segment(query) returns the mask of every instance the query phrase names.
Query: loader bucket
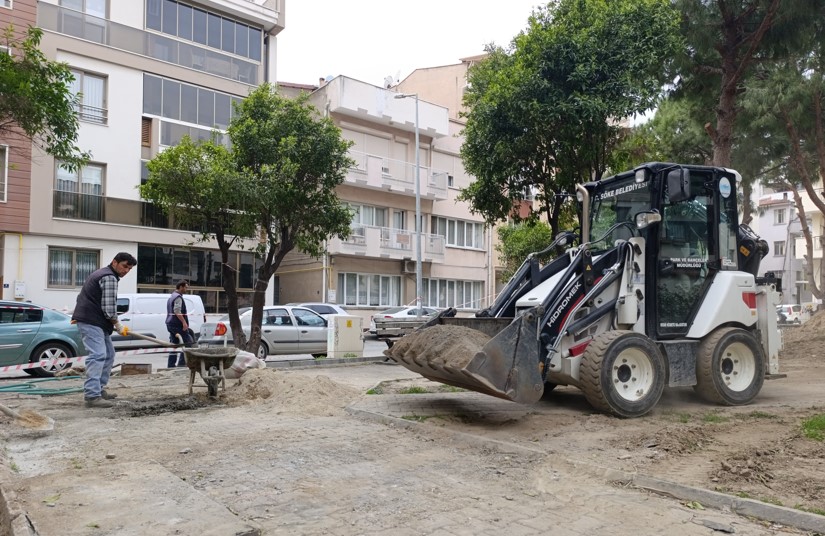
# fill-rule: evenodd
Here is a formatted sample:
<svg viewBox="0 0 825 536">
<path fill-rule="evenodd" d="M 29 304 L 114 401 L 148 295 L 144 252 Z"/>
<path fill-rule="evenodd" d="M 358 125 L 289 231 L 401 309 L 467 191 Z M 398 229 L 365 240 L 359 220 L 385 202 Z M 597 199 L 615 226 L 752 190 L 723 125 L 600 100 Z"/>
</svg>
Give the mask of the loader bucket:
<svg viewBox="0 0 825 536">
<path fill-rule="evenodd" d="M 542 397 L 544 387 L 539 356 L 538 327 L 539 316 L 533 310 L 516 318 L 438 318 L 438 324 L 422 328 L 398 340 L 385 354 L 401 365 L 431 380 L 487 394 L 525 404 L 535 403 Z"/>
</svg>

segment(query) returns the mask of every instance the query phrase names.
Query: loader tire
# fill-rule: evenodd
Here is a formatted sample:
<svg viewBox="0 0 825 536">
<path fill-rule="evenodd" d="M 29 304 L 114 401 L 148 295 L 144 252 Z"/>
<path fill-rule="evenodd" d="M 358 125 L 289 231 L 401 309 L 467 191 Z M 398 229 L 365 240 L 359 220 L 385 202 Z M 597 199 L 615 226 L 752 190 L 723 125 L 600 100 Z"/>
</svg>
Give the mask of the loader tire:
<svg viewBox="0 0 825 536">
<path fill-rule="evenodd" d="M 580 371 L 581 388 L 588 402 L 597 410 L 626 418 L 640 417 L 650 411 L 658 402 L 663 392 L 666 374 L 665 361 L 660 351 L 653 341 L 644 335 L 631 331 L 611 331 L 598 336 L 588 346 L 583 356 Z"/>
<path fill-rule="evenodd" d="M 765 377 L 765 360 L 761 345 L 752 333 L 738 328 L 721 328 L 713 332 L 704 339 L 700 345 L 696 365 L 697 384 L 693 388 L 704 400 L 714 403 L 726 405 L 744 405 L 752 401 L 761 390 Z"/>
</svg>

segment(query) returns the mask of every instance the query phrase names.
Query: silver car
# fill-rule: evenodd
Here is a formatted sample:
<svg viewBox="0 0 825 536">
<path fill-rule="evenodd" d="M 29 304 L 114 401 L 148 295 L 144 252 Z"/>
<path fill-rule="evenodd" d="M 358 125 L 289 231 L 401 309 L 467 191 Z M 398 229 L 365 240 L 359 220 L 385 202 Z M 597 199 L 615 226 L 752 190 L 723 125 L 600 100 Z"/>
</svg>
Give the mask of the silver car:
<svg viewBox="0 0 825 536">
<path fill-rule="evenodd" d="M 259 359 L 265 359 L 267 355 L 311 354 L 315 357 L 326 355 L 328 334 L 327 321 L 312 310 L 302 307 L 278 305 L 279 306 L 265 306 L 263 312 L 261 341 L 257 353 Z M 202 324 L 198 346 L 220 346 L 233 343 L 228 319 L 215 322 L 209 322 Z M 250 335 L 252 311 L 250 308 L 240 316 L 241 324 L 247 339 Z"/>
</svg>

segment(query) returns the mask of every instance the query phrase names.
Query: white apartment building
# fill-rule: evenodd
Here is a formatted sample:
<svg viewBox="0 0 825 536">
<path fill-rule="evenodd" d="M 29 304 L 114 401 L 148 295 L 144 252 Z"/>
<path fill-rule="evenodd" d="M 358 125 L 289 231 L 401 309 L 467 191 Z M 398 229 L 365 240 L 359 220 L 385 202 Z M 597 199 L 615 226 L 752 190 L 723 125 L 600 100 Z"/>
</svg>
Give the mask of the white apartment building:
<svg viewBox="0 0 825 536">
<path fill-rule="evenodd" d="M 471 214 L 467 204 L 455 202 L 460 188 L 468 186 L 471 180 L 462 167 L 459 154 L 461 125 L 452 120 L 449 108 L 426 100 L 423 95 L 398 98 L 402 94 L 394 89 L 378 87 L 339 75 L 311 92 L 310 101 L 341 128 L 343 137 L 354 142 L 349 154 L 356 162 L 337 191 L 340 199 L 355 211 L 351 236 L 344 241 L 334 237 L 327 245 L 327 254 L 320 261 L 295 253 L 285 259 L 276 275 L 277 302 L 286 302 L 303 300 L 334 301 L 356 314 L 366 315 L 389 306 L 411 304 L 416 301 L 416 178 L 422 223 L 421 230 L 422 304 L 430 306 L 475 310 L 489 304 L 492 298 L 494 275 L 490 253 L 490 233 L 480 216 Z M 419 135 L 418 171 L 416 175 L 415 130 Z"/>
<path fill-rule="evenodd" d="M 192 231 L 181 229 L 140 199 L 137 188 L 146 177 L 145 162 L 187 134 L 194 138 L 208 137 L 213 128 L 226 129 L 232 114 L 232 103 L 245 97 L 254 86 L 275 77 L 275 37 L 283 28 L 283 0 L 16 0 L 0 10 L 0 22 L 35 22 L 45 32 L 40 46 L 47 58 L 68 63 L 75 75 L 75 88 L 82 93 L 78 147 L 92 152 L 91 162 L 76 173 L 67 172 L 52 158 L 35 150 L 29 159 L 14 150 L 14 140 L 0 140 L 0 163 L 3 167 L 0 207 L 0 276 L 3 299 L 30 301 L 59 309 L 73 309 L 78 290 L 89 273 L 110 261 L 118 251 L 129 251 L 138 258 L 138 266 L 119 284 L 122 292 L 169 292 L 177 279 L 189 278 L 194 292 L 201 295 L 209 313 L 225 310 L 218 249 L 206 244 L 195 244 Z M 236 251 L 232 259 L 242 303 L 252 293 L 254 262 L 251 253 Z"/>
</svg>

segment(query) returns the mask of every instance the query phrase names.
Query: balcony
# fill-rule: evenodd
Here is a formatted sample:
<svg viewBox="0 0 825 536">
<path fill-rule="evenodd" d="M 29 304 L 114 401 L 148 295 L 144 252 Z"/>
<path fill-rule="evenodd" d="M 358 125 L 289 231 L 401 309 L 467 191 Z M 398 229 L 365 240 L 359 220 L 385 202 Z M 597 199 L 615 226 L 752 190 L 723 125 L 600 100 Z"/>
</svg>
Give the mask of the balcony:
<svg viewBox="0 0 825 536">
<path fill-rule="evenodd" d="M 197 229 L 189 229 L 177 223 L 156 206 L 146 202 L 121 199 L 95 195 L 61 191 L 53 191 L 53 218 L 59 218 L 99 222 L 165 229 L 185 230 L 201 232 Z"/>
<path fill-rule="evenodd" d="M 412 196 L 415 196 L 415 164 L 399 160 L 390 159 L 355 151 L 350 151 L 349 155 L 356 163 L 354 167 L 349 170 L 345 179 L 345 183 L 367 188 Z M 434 170 L 428 167 L 420 166 L 420 195 L 422 199 L 433 200 L 447 200 L 447 172 Z"/>
<path fill-rule="evenodd" d="M 37 23 L 41 28 L 166 62 L 252 85 L 259 84 L 259 65 L 215 50 L 127 26 L 44 2 L 38 2 Z"/>
<path fill-rule="evenodd" d="M 346 255 L 371 257 L 401 260 L 415 258 L 415 231 L 363 225 L 353 225 L 351 235 L 345 241 L 335 237 L 329 242 L 328 252 L 333 255 Z M 431 234 L 422 233 L 422 262 L 444 263 L 445 254 L 445 241 L 443 236 Z"/>
</svg>

